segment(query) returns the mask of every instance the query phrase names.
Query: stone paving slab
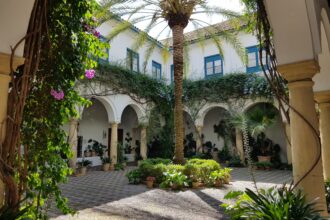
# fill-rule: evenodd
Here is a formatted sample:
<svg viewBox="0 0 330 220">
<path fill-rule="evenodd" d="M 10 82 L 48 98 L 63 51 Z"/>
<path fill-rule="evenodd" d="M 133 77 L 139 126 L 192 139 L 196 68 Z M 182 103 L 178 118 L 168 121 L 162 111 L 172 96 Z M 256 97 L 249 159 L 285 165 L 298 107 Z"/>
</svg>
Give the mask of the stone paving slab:
<svg viewBox="0 0 330 220">
<path fill-rule="evenodd" d="M 88 172 L 86 176 L 80 177 L 71 177 L 68 183 L 61 186 L 63 193 L 69 200 L 69 204 L 79 212 L 74 216 L 61 215 L 56 209 L 51 210 L 50 217 L 55 220 L 67 220 L 71 219 L 92 220 L 103 220 L 107 219 L 111 220 L 132 219 L 142 220 L 155 219 L 175 219 L 204 220 L 227 219 L 219 205 L 223 202 L 229 202 L 222 199 L 226 193 L 232 190 L 243 190 L 246 188 L 254 188 L 247 168 L 235 168 L 232 173 L 232 180 L 231 184 L 219 189 L 212 188 L 208 188 L 196 190 L 189 190 L 174 192 L 169 190 L 155 189 L 149 190 L 143 185 L 129 185 L 125 173 L 135 167 L 130 167 L 124 171 L 115 171 L 111 172 L 95 171 Z M 255 175 L 258 182 L 258 187 L 264 188 L 283 183 L 290 183 L 292 178 L 290 171 L 282 171 L 274 170 L 272 171 L 256 171 Z"/>
</svg>

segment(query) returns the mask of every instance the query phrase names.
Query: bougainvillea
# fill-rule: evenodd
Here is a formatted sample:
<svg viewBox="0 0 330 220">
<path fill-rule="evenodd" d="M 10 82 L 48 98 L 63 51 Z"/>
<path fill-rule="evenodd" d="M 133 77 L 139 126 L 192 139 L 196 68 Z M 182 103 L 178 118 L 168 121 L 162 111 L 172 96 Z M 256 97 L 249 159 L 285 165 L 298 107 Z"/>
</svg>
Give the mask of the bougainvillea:
<svg viewBox="0 0 330 220">
<path fill-rule="evenodd" d="M 64 213 L 74 213 L 67 205 L 67 199 L 62 196 L 59 183 L 67 181 L 67 176 L 73 172 L 68 166 L 68 160 L 72 155 L 67 136 L 62 127 L 72 118 L 79 116 L 76 107 L 90 103 L 80 96 L 75 89 L 76 80 L 85 77 L 91 80 L 95 74 L 94 69 L 97 65 L 97 58 L 106 56 L 103 51 L 108 45 L 99 41 L 99 34 L 95 29 L 98 25 L 91 15 L 98 4 L 92 0 L 56 0 L 48 2 L 42 15 L 46 14 L 47 30 L 40 33 L 42 41 L 39 66 L 29 87 L 29 92 L 26 98 L 21 128 L 19 148 L 22 152 L 17 159 L 15 170 L 16 187 L 22 202 L 18 205 L 25 212 L 18 212 L 18 214 L 24 214 L 21 219 L 46 219 L 49 206 L 54 199 L 58 209 Z M 15 220 L 17 217 L 17 207 L 7 209 L 5 213 L 0 210 L 0 219 L 13 219 L 6 214 L 16 211 Z M 44 3 L 40 0 L 36 0 L 35 7 Z M 19 69 L 15 74 L 19 77 L 23 69 Z M 30 18 L 40 20 L 36 22 L 46 22 L 41 18 Z"/>
</svg>

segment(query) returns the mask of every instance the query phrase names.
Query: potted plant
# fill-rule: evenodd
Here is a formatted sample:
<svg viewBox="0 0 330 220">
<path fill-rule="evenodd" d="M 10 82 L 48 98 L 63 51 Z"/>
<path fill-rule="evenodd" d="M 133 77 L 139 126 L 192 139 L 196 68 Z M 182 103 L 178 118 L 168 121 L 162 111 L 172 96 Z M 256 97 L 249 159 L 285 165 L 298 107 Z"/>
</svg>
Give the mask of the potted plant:
<svg viewBox="0 0 330 220">
<path fill-rule="evenodd" d="M 273 165 L 271 162 L 267 161 L 261 161 L 263 162 L 259 162 L 255 163 L 255 167 L 256 165 L 257 169 L 264 170 L 272 170 L 270 169 L 274 166 Z"/>
<path fill-rule="evenodd" d="M 88 166 L 92 165 L 92 161 L 88 160 L 87 160 L 83 158 L 80 162 L 77 162 L 77 163 L 79 170 L 80 175 L 82 175 L 82 176 L 86 174 L 87 168 Z"/>
<path fill-rule="evenodd" d="M 111 162 L 111 158 L 107 157 L 105 157 L 101 159 L 102 161 L 103 167 L 103 171 L 109 171 L 110 169 Z"/>
<path fill-rule="evenodd" d="M 128 159 L 125 155 L 123 159 L 124 159 L 124 160 L 122 164 L 124 168 L 126 168 Z"/>
<path fill-rule="evenodd" d="M 187 165 L 186 163 L 185 170 L 185 174 L 188 176 L 192 183 L 192 188 L 195 189 L 199 188 L 200 184 L 201 184 L 200 181 L 199 170 L 196 164 L 192 164 L 188 163 Z"/>
<path fill-rule="evenodd" d="M 221 172 L 223 176 L 223 180 L 224 184 L 229 184 L 229 183 L 231 179 L 231 173 L 232 169 L 230 168 L 225 168 L 221 170 Z"/>
<path fill-rule="evenodd" d="M 222 173 L 221 170 L 217 170 L 212 172 L 211 171 L 210 178 L 211 182 L 213 183 L 215 187 L 220 187 L 222 186 L 225 179 L 225 175 L 223 171 Z"/>
<path fill-rule="evenodd" d="M 170 187 L 173 190 L 178 190 L 184 187 L 188 187 L 188 177 L 180 172 L 174 171 L 170 171 L 172 172 L 166 172 L 164 173 L 165 179 L 165 181 L 161 183 L 161 187 L 164 188 Z"/>
<path fill-rule="evenodd" d="M 152 176 L 148 176 L 146 179 L 146 184 L 148 188 L 153 188 L 154 183 L 156 179 L 156 178 Z"/>
<path fill-rule="evenodd" d="M 258 156 L 257 154 L 258 162 L 270 162 L 273 155 L 273 144 L 271 140 L 265 137 L 267 136 L 262 132 L 257 136 L 256 145 L 257 143 L 257 148 Z"/>
</svg>

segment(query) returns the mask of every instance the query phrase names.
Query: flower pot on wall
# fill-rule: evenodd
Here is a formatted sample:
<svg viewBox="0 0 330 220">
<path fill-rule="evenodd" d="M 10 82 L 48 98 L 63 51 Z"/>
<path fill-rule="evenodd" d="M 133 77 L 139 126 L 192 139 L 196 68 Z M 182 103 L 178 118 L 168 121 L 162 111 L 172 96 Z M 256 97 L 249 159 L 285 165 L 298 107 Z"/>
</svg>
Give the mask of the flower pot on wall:
<svg viewBox="0 0 330 220">
<path fill-rule="evenodd" d="M 86 175 L 87 169 L 87 167 L 81 167 L 80 169 L 80 173 L 82 176 Z"/>
<path fill-rule="evenodd" d="M 200 183 L 198 182 L 192 182 L 192 188 L 194 189 L 198 189 L 200 185 Z"/>
<path fill-rule="evenodd" d="M 147 180 L 146 183 L 147 187 L 149 188 L 153 188 L 154 182 L 154 181 Z"/>
<path fill-rule="evenodd" d="M 217 187 L 221 187 L 223 185 L 223 181 L 221 180 L 217 180 L 214 182 L 214 186 Z M 228 182 L 229 182 L 229 181 L 228 180 Z"/>
<path fill-rule="evenodd" d="M 103 171 L 109 171 L 110 167 L 110 164 L 108 163 L 103 164 L 103 168 L 102 166 Z"/>
<path fill-rule="evenodd" d="M 271 160 L 271 156 L 257 156 L 258 158 L 258 162 L 270 162 Z"/>
</svg>

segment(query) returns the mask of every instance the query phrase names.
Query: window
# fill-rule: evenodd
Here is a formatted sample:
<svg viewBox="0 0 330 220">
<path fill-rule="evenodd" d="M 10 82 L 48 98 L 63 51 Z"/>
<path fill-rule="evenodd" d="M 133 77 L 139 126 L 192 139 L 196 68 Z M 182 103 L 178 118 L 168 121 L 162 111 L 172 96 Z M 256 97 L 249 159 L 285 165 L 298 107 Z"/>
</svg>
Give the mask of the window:
<svg viewBox="0 0 330 220">
<path fill-rule="evenodd" d="M 127 66 L 130 70 L 135 72 L 139 72 L 139 54 L 129 49 L 127 49 Z"/>
<path fill-rule="evenodd" d="M 208 77 L 218 75 L 223 75 L 223 62 L 220 55 L 215 55 L 207 57 L 204 58 L 205 64 L 205 76 Z"/>
<path fill-rule="evenodd" d="M 162 69 L 161 64 L 158 63 L 154 61 L 152 61 L 152 76 L 157 79 L 161 79 L 161 73 Z"/>
<path fill-rule="evenodd" d="M 174 66 L 172 63 L 170 72 L 171 74 L 171 83 L 175 82 L 174 81 Z"/>
<path fill-rule="evenodd" d="M 104 51 L 104 52 L 106 55 L 102 57 L 99 58 L 99 61 L 104 63 L 108 61 L 109 53 L 109 48 L 105 48 Z M 101 36 L 100 37 L 100 41 L 105 42 L 107 42 L 107 39 L 105 37 Z"/>
<path fill-rule="evenodd" d="M 253 73 L 261 71 L 259 53 L 259 49 L 257 46 L 254 46 L 246 48 L 247 52 L 247 59 L 248 57 L 247 64 L 247 73 Z M 263 64 L 266 64 L 266 53 L 263 49 L 262 54 L 262 58 Z"/>
</svg>

